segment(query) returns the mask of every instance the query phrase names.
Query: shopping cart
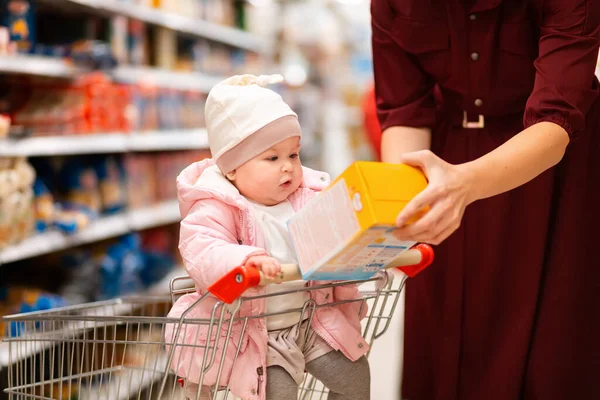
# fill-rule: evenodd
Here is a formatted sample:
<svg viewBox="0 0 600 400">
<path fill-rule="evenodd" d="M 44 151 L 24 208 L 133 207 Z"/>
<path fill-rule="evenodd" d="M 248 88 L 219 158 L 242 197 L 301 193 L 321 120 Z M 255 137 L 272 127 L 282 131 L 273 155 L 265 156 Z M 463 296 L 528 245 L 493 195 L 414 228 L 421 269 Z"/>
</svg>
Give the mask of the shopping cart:
<svg viewBox="0 0 600 400">
<path fill-rule="evenodd" d="M 245 302 L 270 296 L 281 296 L 286 292 L 250 297 L 240 297 L 245 290 L 256 286 L 300 278 L 297 266 L 282 266 L 282 273 L 275 279 L 265 279 L 255 268 L 237 267 L 217 282 L 178 318 L 170 318 L 166 316 L 176 299 L 195 290 L 189 277 L 174 278 L 171 282 L 171 296 L 161 297 L 128 298 L 3 317 L 9 331 L 3 346 L 8 347 L 8 388 L 4 390 L 10 400 L 33 399 L 55 399 L 59 400 L 108 399 L 235 399 L 227 386 L 211 387 L 208 392 L 200 391 L 204 374 L 216 364 L 219 378 L 223 372 L 221 368 L 229 343 L 234 324 L 242 324 L 242 336 L 250 319 L 267 316 L 240 317 L 239 312 Z M 433 262 L 433 251 L 428 245 L 419 245 L 405 253 L 392 265 L 400 271 L 398 280 L 388 270 L 366 281 L 345 281 L 310 287 L 311 290 L 348 285 L 359 285 L 361 298 L 344 302 L 359 302 L 361 310 L 368 306 L 368 313 L 362 322 L 364 339 L 370 344 L 386 332 L 407 278 L 414 276 Z M 174 374 L 170 367 L 178 346 L 198 347 L 203 355 L 200 376 L 195 379 L 201 385 L 194 385 Z M 299 399 L 326 399 L 327 389 L 307 373 L 299 393 Z M 204 328 L 208 333 L 205 344 L 182 344 L 178 337 L 192 326 Z M 186 316 L 199 304 L 209 298 L 215 303 L 210 318 L 193 319 Z M 302 309 L 288 310 L 310 320 L 316 308 L 340 306 L 341 301 L 319 306 L 309 299 Z M 242 339 L 235 346 L 234 364 L 239 355 Z M 168 326 L 174 334 L 165 342 L 165 330 Z M 215 332 L 227 332 L 223 336 Z"/>
</svg>

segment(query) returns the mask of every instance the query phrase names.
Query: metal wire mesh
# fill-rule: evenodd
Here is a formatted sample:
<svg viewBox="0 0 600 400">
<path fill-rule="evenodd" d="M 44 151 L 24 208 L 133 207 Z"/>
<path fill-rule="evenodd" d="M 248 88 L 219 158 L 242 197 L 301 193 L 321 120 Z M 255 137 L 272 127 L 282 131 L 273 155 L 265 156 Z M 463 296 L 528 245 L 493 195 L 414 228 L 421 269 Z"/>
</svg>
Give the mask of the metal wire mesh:
<svg viewBox="0 0 600 400">
<path fill-rule="evenodd" d="M 174 299 L 192 290 L 185 285 L 186 279 L 176 279 L 171 283 L 172 297 L 126 298 L 52 310 L 4 317 L 10 335 L 5 338 L 9 353 L 8 387 L 5 391 L 11 400 L 40 399 L 66 400 L 93 399 L 103 400 L 138 399 L 182 400 L 187 398 L 233 400 L 234 396 L 229 393 L 229 387 L 201 388 L 177 377 L 169 367 L 176 353 L 175 349 L 184 346 L 192 347 L 202 358 L 202 374 L 216 364 L 219 376 L 225 373 L 221 368 L 230 340 L 235 343 L 234 364 L 240 354 L 242 339 L 231 337 L 233 323 L 241 323 L 243 336 L 249 320 L 266 316 L 240 317 L 239 310 L 244 302 L 255 298 L 242 299 L 232 307 L 216 302 L 209 319 L 166 318 Z M 387 330 L 405 280 L 391 280 L 387 276 L 369 281 L 361 286 L 362 298 L 356 300 L 370 310 L 363 322 L 363 335 L 370 345 Z M 307 373 L 299 393 L 299 399 L 327 399 L 327 388 Z M 184 343 L 179 339 L 198 326 L 208 329 L 208 340 Z M 289 310 L 310 319 L 317 305 L 311 300 L 301 309 Z M 173 335 L 165 340 L 165 330 L 169 325 L 176 328 Z M 206 300 L 209 295 L 204 295 L 193 307 Z M 352 283 L 339 283 L 325 286 L 343 285 Z M 280 296 L 286 293 L 278 293 L 269 296 Z M 335 306 L 340 303 L 334 303 L 323 306 Z M 194 380 L 203 383 L 203 377 Z M 176 287 L 183 283 L 184 289 Z"/>
</svg>

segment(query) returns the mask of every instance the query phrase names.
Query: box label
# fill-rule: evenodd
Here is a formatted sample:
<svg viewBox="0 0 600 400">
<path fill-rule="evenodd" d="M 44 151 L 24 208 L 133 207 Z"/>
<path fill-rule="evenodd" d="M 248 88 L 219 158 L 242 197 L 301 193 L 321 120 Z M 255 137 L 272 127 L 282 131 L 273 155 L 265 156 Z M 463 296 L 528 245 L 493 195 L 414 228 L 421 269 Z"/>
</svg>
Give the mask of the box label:
<svg viewBox="0 0 600 400">
<path fill-rule="evenodd" d="M 328 280 L 351 279 L 361 280 L 370 278 L 377 272 L 395 260 L 400 254 L 414 245 L 414 242 L 408 242 L 398 241 L 391 233 L 395 227 L 372 227 L 366 231 L 343 249 L 337 255 L 309 274 L 310 279 Z"/>
<path fill-rule="evenodd" d="M 303 275 L 316 268 L 342 250 L 347 244 L 360 230 L 360 226 L 352 205 L 347 187 L 344 179 L 341 180 L 317 196 L 305 207 L 300 210 L 288 224 L 289 231 L 293 241 L 299 265 Z"/>
</svg>

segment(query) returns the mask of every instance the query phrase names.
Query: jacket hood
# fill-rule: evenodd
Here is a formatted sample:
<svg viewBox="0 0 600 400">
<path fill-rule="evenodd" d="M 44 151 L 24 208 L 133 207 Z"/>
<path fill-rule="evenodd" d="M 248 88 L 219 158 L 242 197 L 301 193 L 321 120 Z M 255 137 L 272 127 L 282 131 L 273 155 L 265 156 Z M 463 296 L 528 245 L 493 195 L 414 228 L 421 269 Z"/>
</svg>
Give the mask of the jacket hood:
<svg viewBox="0 0 600 400">
<path fill-rule="evenodd" d="M 177 185 L 179 205 L 181 217 L 185 218 L 196 201 L 209 198 L 216 198 L 230 205 L 243 209 L 248 208 L 248 201 L 243 197 L 235 186 L 230 182 L 226 178 L 212 159 L 207 159 L 194 163 L 185 168 L 179 175 L 177 179 Z M 305 167 L 303 167 L 303 181 L 300 188 L 307 188 L 312 190 L 319 191 L 328 186 L 330 182 L 330 178 L 328 174 Z"/>
</svg>

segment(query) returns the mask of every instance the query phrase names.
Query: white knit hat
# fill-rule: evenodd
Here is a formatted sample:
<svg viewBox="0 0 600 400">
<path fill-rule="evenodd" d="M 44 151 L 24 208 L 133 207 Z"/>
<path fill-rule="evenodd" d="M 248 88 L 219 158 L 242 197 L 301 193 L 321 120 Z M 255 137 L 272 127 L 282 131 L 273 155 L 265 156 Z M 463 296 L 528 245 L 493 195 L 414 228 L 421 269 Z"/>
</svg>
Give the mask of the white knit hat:
<svg viewBox="0 0 600 400">
<path fill-rule="evenodd" d="M 231 77 L 213 87 L 208 96 L 205 108 L 205 115 L 209 144 L 212 156 L 224 173 L 229 172 L 281 141 L 293 136 L 302 136 L 296 115 L 277 93 L 264 87 L 268 84 L 273 84 L 283 81 L 283 77 L 279 75 L 266 76 L 242 75 Z M 259 131 L 264 133 L 262 139 L 250 144 L 250 137 Z M 277 130 L 262 129 L 277 121 L 280 126 Z M 243 151 L 230 151 L 240 144 Z M 287 121 L 284 125 L 285 129 L 281 129 L 281 121 Z M 219 161 L 223 158 L 227 160 L 224 165 Z M 229 152 L 228 156 L 222 157 Z"/>
</svg>

